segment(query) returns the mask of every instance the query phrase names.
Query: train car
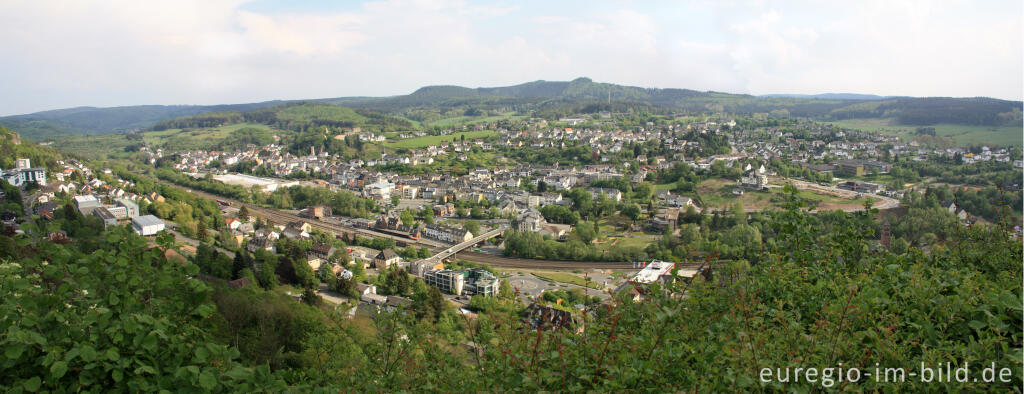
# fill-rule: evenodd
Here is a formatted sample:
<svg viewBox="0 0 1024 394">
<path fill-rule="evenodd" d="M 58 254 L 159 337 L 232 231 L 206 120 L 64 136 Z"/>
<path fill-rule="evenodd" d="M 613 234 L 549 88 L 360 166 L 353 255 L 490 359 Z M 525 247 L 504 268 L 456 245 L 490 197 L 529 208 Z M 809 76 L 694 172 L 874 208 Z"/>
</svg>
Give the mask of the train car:
<svg viewBox="0 0 1024 394">
<path fill-rule="evenodd" d="M 226 207 L 231 206 L 231 204 L 225 200 L 217 199 L 216 202 L 220 205 Z"/>
</svg>

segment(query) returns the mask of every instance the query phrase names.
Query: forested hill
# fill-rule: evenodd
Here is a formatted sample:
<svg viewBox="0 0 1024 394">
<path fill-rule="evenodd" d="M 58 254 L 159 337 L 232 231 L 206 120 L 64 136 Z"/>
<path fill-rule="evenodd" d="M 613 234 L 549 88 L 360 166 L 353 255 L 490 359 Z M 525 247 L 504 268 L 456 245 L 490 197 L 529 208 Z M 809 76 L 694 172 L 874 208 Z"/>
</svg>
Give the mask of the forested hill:
<svg viewBox="0 0 1024 394">
<path fill-rule="evenodd" d="M 420 121 L 457 116 L 512 112 L 546 118 L 603 111 L 620 112 L 642 111 L 668 113 L 726 113 L 738 115 L 764 114 L 811 118 L 824 121 L 871 118 L 892 120 L 893 124 L 922 126 L 938 124 L 989 126 L 1020 125 L 1023 103 L 989 98 L 907 97 L 882 97 L 867 95 L 829 94 L 812 96 L 788 95 L 759 96 L 678 89 L 647 88 L 595 82 L 587 78 L 578 78 L 571 81 L 536 81 L 512 86 L 471 88 L 447 85 L 423 87 L 407 95 L 384 97 L 347 97 L 305 100 L 309 102 L 338 105 L 378 114 L 383 113 Z M 260 103 L 208 106 L 139 106 L 104 108 L 81 107 L 0 118 L 0 123 L 34 141 L 78 134 L 104 134 L 151 127 L 161 121 L 211 112 L 250 112 L 287 103 L 281 100 Z"/>
<path fill-rule="evenodd" d="M 217 127 L 237 123 L 255 123 L 264 124 L 281 129 L 297 131 L 310 131 L 324 127 L 362 127 L 372 131 L 388 131 L 407 130 L 413 127 L 412 122 L 370 110 L 356 109 L 323 103 L 309 102 L 297 102 L 243 112 L 232 111 L 224 112 L 213 112 L 171 119 L 156 123 L 151 129 L 158 130 L 185 128 Z"/>
<path fill-rule="evenodd" d="M 268 101 L 257 103 L 201 106 L 185 105 L 145 105 L 102 108 L 92 107 L 79 107 L 39 112 L 30 114 L 9 116 L 0 118 L 0 125 L 5 126 L 17 132 L 26 138 L 37 141 L 71 135 L 92 134 L 106 134 L 148 128 L 160 121 L 180 117 L 210 112 L 229 111 L 248 111 L 282 104 L 285 101 Z"/>
</svg>

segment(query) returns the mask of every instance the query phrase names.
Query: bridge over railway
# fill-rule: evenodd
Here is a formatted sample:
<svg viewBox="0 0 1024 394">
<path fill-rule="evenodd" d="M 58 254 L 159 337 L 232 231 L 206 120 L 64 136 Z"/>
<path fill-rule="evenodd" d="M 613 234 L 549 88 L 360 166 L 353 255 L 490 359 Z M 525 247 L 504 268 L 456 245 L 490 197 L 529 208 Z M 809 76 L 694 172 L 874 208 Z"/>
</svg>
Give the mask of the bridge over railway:
<svg viewBox="0 0 1024 394">
<path fill-rule="evenodd" d="M 433 256 L 425 259 L 422 261 L 429 262 L 440 262 L 468 248 L 495 237 L 502 234 L 506 228 L 505 226 L 499 226 L 499 227 L 490 231 L 486 232 L 467 241 L 455 245 L 439 252 Z"/>
</svg>

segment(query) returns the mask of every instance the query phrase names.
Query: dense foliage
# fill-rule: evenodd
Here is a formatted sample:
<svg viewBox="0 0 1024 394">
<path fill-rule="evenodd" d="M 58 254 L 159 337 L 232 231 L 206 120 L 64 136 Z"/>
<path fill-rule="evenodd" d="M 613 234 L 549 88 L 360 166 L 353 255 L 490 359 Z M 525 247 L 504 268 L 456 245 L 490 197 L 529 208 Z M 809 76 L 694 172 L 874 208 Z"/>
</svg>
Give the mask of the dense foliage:
<svg viewBox="0 0 1024 394">
<path fill-rule="evenodd" d="M 470 303 L 480 314 L 472 321 L 447 308 L 437 292 L 399 270 L 388 271 L 378 282 L 385 292 L 410 296 L 409 309 L 350 320 L 304 295 L 300 301 L 251 286 L 235 291 L 196 278 L 199 267 L 168 252 L 170 237 L 157 238 L 157 248 L 119 227 L 95 239 L 95 250 L 85 252 L 79 242 L 57 246 L 36 235 L 42 230 L 26 224 L 28 235 L 0 237 L 0 290 L 0 328 L 6 361 L 0 365 L 0 383 L 12 390 L 55 389 L 233 391 L 312 390 L 314 386 L 347 391 L 488 391 L 514 389 L 534 391 L 600 390 L 715 391 L 840 389 L 845 390 L 918 390 L 939 387 L 961 390 L 1009 390 L 1021 385 L 1022 242 L 1008 233 L 1005 222 L 989 226 L 949 226 L 944 241 L 932 243 L 928 254 L 915 247 L 896 253 L 872 247 L 877 225 L 868 212 L 811 216 L 801 210 L 793 194 L 789 208 L 756 222 L 775 239 L 750 263 L 742 261 L 716 263 L 695 279 L 642 289 L 639 302 L 625 294 L 576 315 L 577 330 L 531 330 L 504 287 L 498 300 Z M 835 379 L 784 383 L 760 381 L 764 368 L 806 367 L 872 370 L 877 365 L 913 369 L 945 363 L 968 364 L 973 377 L 990 363 L 1013 372 L 1003 382 L 924 383 L 909 377 L 905 383 L 886 383 L 864 378 L 855 383 Z M 589 301 L 568 292 L 549 296 L 581 304 Z"/>
</svg>

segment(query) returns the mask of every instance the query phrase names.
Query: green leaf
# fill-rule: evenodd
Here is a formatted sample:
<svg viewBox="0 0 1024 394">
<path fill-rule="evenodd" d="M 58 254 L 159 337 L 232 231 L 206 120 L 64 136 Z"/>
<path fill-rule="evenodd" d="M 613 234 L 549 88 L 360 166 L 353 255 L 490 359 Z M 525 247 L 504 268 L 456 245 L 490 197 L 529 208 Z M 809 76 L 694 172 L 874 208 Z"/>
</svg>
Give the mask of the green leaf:
<svg viewBox="0 0 1024 394">
<path fill-rule="evenodd" d="M 50 368 L 51 375 L 56 379 L 59 379 L 65 375 L 67 371 L 67 363 L 63 361 L 56 361 Z"/>
<path fill-rule="evenodd" d="M 108 360 L 113 361 L 117 361 L 120 359 L 120 355 L 118 349 L 116 348 L 111 348 L 106 351 L 106 356 Z"/>
<path fill-rule="evenodd" d="M 142 365 L 137 368 L 136 368 L 135 372 L 136 374 L 140 374 L 147 373 L 152 375 L 156 375 L 156 370 L 152 367 L 148 365 Z"/>
<path fill-rule="evenodd" d="M 8 346 L 5 350 L 5 354 L 8 359 L 15 359 L 19 358 L 25 349 L 25 345 L 14 345 Z"/>
<path fill-rule="evenodd" d="M 80 348 L 75 347 L 69 350 L 65 355 L 65 360 L 67 361 L 71 361 L 80 354 Z"/>
<path fill-rule="evenodd" d="M 207 390 L 212 390 L 216 385 L 216 377 L 210 372 L 206 371 L 199 375 L 199 383 L 201 387 Z"/>
<path fill-rule="evenodd" d="M 1022 305 L 1022 300 L 1009 292 L 1003 292 L 999 298 L 1003 305 L 1008 308 L 1013 310 L 1020 311 L 1024 308 Z"/>
<path fill-rule="evenodd" d="M 207 317 L 215 311 L 215 309 L 212 305 L 206 304 L 198 306 L 195 310 L 195 314 L 203 318 Z"/>
<path fill-rule="evenodd" d="M 202 363 L 206 361 L 209 355 L 209 353 L 206 349 L 201 347 L 197 347 L 194 351 L 194 360 L 197 362 Z"/>
<path fill-rule="evenodd" d="M 154 351 L 158 344 L 158 340 L 156 336 L 151 333 L 146 335 L 142 343 L 142 347 L 149 351 Z"/>
<path fill-rule="evenodd" d="M 120 382 L 123 378 L 123 372 L 119 369 L 115 369 L 117 370 L 112 371 L 112 377 L 115 382 Z"/>
<path fill-rule="evenodd" d="M 982 322 L 977 320 L 973 320 L 968 323 L 968 326 L 975 330 L 980 330 L 987 326 L 986 322 Z"/>
<path fill-rule="evenodd" d="M 34 392 L 38 391 L 41 385 L 41 380 L 37 375 L 23 382 L 23 386 L 27 391 Z"/>
<path fill-rule="evenodd" d="M 82 359 L 87 362 L 90 362 L 95 360 L 97 356 L 96 352 L 94 348 L 90 346 L 82 346 L 80 353 Z"/>
<path fill-rule="evenodd" d="M 236 367 L 229 371 L 225 373 L 225 375 L 237 381 L 241 381 L 249 379 L 252 375 L 252 371 L 249 369 L 240 366 L 236 366 Z"/>
</svg>

